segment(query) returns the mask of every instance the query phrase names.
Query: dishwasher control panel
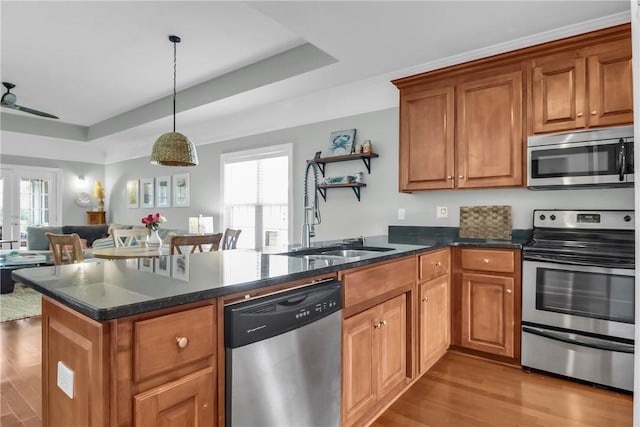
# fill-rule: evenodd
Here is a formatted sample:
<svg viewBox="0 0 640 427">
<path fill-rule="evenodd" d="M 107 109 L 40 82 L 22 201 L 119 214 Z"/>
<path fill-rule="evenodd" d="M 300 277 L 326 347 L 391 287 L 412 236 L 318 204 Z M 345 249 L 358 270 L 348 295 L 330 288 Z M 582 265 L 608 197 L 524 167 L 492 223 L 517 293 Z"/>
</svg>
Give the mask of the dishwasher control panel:
<svg viewBox="0 0 640 427">
<path fill-rule="evenodd" d="M 225 307 L 225 347 L 230 348 L 235 348 L 272 337 L 295 329 L 320 319 L 340 310 L 342 306 L 342 283 L 336 280 L 331 280 L 318 284 L 314 284 L 301 288 L 232 305 Z"/>
</svg>

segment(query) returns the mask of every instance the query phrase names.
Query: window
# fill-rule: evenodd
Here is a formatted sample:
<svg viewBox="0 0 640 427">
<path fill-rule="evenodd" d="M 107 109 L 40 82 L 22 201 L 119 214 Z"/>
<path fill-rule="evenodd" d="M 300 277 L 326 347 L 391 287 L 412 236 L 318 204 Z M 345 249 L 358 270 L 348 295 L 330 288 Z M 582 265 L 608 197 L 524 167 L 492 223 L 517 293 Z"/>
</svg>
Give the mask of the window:
<svg viewBox="0 0 640 427">
<path fill-rule="evenodd" d="M 267 148 L 224 154 L 221 157 L 221 167 L 223 191 L 223 207 L 222 230 L 230 228 L 243 230 L 237 243 L 239 248 L 260 248 L 268 246 L 285 245 L 290 242 L 290 228 L 289 224 L 291 203 L 291 176 L 292 144 L 286 144 Z"/>
</svg>

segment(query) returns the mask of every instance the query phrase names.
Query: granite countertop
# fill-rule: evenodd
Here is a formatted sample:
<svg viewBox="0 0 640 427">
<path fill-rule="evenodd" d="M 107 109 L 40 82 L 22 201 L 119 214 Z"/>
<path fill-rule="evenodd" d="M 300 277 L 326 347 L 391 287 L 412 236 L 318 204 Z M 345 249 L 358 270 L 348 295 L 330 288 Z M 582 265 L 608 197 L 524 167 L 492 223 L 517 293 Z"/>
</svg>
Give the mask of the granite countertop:
<svg viewBox="0 0 640 427">
<path fill-rule="evenodd" d="M 457 239 L 450 232 L 444 233 L 437 229 L 430 233 L 398 233 L 389 226 L 389 236 L 366 237 L 366 246 L 386 247 L 390 250 L 354 258 L 316 260 L 282 254 L 300 249 L 294 246 L 284 247 L 265 252 L 249 250 L 231 250 L 192 254 L 186 257 L 182 274 L 178 274 L 175 267 L 168 270 L 174 273 L 170 275 L 149 271 L 140 271 L 137 260 L 100 260 L 78 264 L 20 269 L 12 273 L 14 279 L 59 302 L 95 320 L 103 321 L 255 289 L 412 255 L 448 246 L 465 245 L 488 247 L 519 248 L 527 241 L 483 241 L 479 239 Z M 325 246 L 341 242 L 318 242 L 313 246 Z M 167 257 L 168 262 L 177 262 L 173 257 Z"/>
</svg>

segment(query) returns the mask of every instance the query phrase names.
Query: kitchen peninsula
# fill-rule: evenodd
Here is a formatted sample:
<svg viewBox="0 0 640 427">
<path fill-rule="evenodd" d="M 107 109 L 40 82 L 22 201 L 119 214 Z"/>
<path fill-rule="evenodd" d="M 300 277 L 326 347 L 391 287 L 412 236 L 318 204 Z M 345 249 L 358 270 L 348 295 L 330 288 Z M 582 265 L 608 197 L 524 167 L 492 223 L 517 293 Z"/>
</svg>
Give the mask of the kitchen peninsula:
<svg viewBox="0 0 640 427">
<path fill-rule="evenodd" d="M 416 244 L 391 243 L 386 237 L 368 239 L 366 244 L 390 250 L 360 257 L 318 261 L 303 257 L 240 250 L 195 254 L 188 257 L 187 275 L 177 278 L 138 270 L 126 261 L 108 261 L 20 270 L 13 277 L 43 293 L 43 426 L 83 425 L 92 426 L 157 425 L 162 418 L 192 422 L 196 425 L 224 425 L 224 334 L 223 309 L 226 304 L 274 293 L 329 278 L 339 278 L 343 283 L 343 359 L 342 426 L 365 424 L 441 357 L 449 346 L 449 282 L 450 246 L 467 245 L 489 248 L 495 251 L 517 252 L 524 240 L 485 242 L 476 240 L 469 242 L 441 236 Z M 400 339 L 399 347 L 385 348 L 382 342 L 375 345 L 376 351 L 389 351 L 388 364 L 382 370 L 391 374 L 382 379 L 371 373 L 372 396 L 363 396 L 360 388 L 351 386 L 351 377 L 361 382 L 365 358 L 356 345 L 360 337 L 353 335 L 353 326 L 371 313 L 384 313 L 388 307 L 395 307 L 399 315 L 390 320 L 386 334 Z M 418 306 L 418 284 L 428 284 L 433 277 L 444 283 L 439 317 L 446 319 L 433 326 L 445 329 L 435 334 L 424 334 L 423 316 L 428 314 Z M 439 335 L 444 341 L 426 359 L 419 354 L 429 350 L 428 340 Z M 432 267 L 428 261 L 434 256 L 438 259 Z"/>
</svg>

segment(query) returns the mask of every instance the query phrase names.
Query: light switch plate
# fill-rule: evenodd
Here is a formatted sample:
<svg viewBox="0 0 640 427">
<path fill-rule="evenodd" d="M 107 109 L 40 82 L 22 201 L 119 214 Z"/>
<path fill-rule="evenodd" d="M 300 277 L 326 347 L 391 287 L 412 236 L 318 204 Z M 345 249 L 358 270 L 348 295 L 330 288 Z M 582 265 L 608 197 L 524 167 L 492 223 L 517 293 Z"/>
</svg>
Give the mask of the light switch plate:
<svg viewBox="0 0 640 427">
<path fill-rule="evenodd" d="M 57 368 L 57 385 L 69 398 L 73 399 L 74 387 L 74 372 L 70 369 L 63 363 L 60 361 L 58 361 Z"/>
<path fill-rule="evenodd" d="M 398 211 L 398 217 L 397 215 L 398 220 L 405 220 L 405 216 L 406 212 L 404 208 L 399 208 Z"/>
</svg>

